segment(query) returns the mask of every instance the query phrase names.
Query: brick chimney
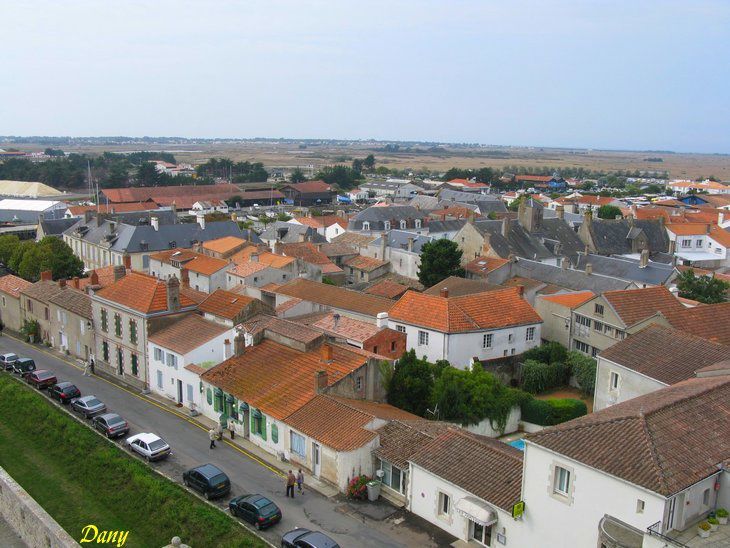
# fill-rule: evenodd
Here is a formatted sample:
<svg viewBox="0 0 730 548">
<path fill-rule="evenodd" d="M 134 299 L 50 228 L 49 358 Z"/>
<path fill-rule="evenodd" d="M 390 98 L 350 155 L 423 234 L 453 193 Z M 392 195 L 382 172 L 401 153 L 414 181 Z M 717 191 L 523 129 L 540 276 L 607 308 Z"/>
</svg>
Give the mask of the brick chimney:
<svg viewBox="0 0 730 548">
<path fill-rule="evenodd" d="M 96 270 L 92 270 L 92 271 L 89 277 L 90 281 L 90 285 L 99 285 L 99 279 Z"/>
<path fill-rule="evenodd" d="M 67 280 L 63 278 L 57 281 L 60 288 L 66 288 L 67 282 Z"/>
<path fill-rule="evenodd" d="M 50 270 L 45 270 L 47 271 L 42 271 L 40 274 L 40 280 L 43 281 L 52 281 L 52 271 Z"/>
<path fill-rule="evenodd" d="M 517 287 L 519 297 L 524 299 L 524 289 L 525 289 L 523 285 L 519 285 L 515 287 Z"/>
<path fill-rule="evenodd" d="M 234 339 L 234 355 L 238 357 L 243 355 L 245 352 L 245 337 L 242 331 L 238 331 Z"/>
<path fill-rule="evenodd" d="M 648 266 L 649 258 L 649 250 L 647 249 L 643 249 L 641 250 L 640 259 L 640 268 L 645 268 Z"/>
<path fill-rule="evenodd" d="M 560 219 L 564 219 L 565 211 L 565 209 L 563 205 L 561 204 L 559 204 L 556 208 L 557 217 Z"/>
<path fill-rule="evenodd" d="M 125 253 L 122 258 L 124 267 L 131 270 L 131 257 L 129 254 Z"/>
<path fill-rule="evenodd" d="M 75 289 L 79 289 L 80 287 L 80 282 L 79 277 L 74 277 L 71 281 L 72 285 Z"/>
<path fill-rule="evenodd" d="M 447 287 L 444 287 L 440 289 L 440 297 L 444 298 L 448 298 L 449 296 L 449 291 Z"/>
<path fill-rule="evenodd" d="M 333 360 L 333 350 L 331 345 L 327 343 L 323 343 L 321 347 L 321 358 L 322 362 L 327 363 L 331 363 Z"/>
<path fill-rule="evenodd" d="M 318 394 L 322 393 L 328 385 L 328 375 L 327 371 L 322 370 L 315 372 L 315 392 Z"/>
<path fill-rule="evenodd" d="M 126 272 L 126 268 L 122 265 L 115 265 L 113 268 L 114 281 L 117 281 L 125 277 Z"/>
<path fill-rule="evenodd" d="M 183 267 L 180 269 L 181 283 L 183 287 L 190 287 L 189 271 L 187 268 Z"/>
<path fill-rule="evenodd" d="M 174 275 L 166 281 L 167 310 L 172 312 L 180 310 L 180 282 Z"/>
<path fill-rule="evenodd" d="M 231 357 L 231 343 L 229 339 L 225 339 L 224 342 L 224 360 L 225 360 Z"/>
</svg>

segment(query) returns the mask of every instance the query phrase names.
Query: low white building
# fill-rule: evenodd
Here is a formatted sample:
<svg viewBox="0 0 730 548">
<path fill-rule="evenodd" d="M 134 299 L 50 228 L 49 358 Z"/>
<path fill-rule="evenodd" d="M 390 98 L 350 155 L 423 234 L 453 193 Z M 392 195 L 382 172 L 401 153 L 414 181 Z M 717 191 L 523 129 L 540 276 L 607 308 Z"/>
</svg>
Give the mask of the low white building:
<svg viewBox="0 0 730 548">
<path fill-rule="evenodd" d="M 200 374 L 230 356 L 232 352 L 232 342 L 235 332 L 233 328 L 207 320 L 194 313 L 174 319 L 171 323 L 148 337 L 148 345 L 150 390 L 190 409 L 199 410 L 202 406 L 203 398 Z"/>
<path fill-rule="evenodd" d="M 727 250 L 730 246 L 730 232 L 715 225 L 696 223 L 667 224 L 666 230 L 670 241 L 670 250 L 683 264 L 707 267 L 723 267 L 730 266 L 730 255 Z"/>
<path fill-rule="evenodd" d="M 485 361 L 523 353 L 530 348 L 540 344 L 542 319 L 523 297 L 521 287 L 516 287 L 449 298 L 448 290 L 443 290 L 439 296 L 409 291 L 389 311 L 388 327 L 406 334 L 408 350 L 414 349 L 419 357 L 424 356 L 430 361 L 447 360 L 454 366 L 462 369 L 469 368 L 474 360 Z"/>
<path fill-rule="evenodd" d="M 149 271 L 151 275 L 164 280 L 169 279 L 175 275 L 183 284 L 203 293 L 211 293 L 218 289 L 226 288 L 227 284 L 226 272 L 235 265 L 226 260 L 210 256 L 187 249 L 174 248 L 149 255 Z"/>
<path fill-rule="evenodd" d="M 207 214 L 219 212 L 228 214 L 229 210 L 229 206 L 225 201 L 221 200 L 212 200 L 210 201 L 198 201 L 193 204 L 192 209 L 193 212 Z"/>
</svg>

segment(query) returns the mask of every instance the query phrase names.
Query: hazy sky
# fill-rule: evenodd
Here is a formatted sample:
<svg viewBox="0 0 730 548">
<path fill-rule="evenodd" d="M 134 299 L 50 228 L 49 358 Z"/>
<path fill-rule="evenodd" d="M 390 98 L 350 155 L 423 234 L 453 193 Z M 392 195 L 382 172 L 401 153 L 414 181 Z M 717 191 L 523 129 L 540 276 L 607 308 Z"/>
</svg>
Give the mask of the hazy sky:
<svg viewBox="0 0 730 548">
<path fill-rule="evenodd" d="M 455 1 L 235 1 L 65 1 L 0 0 L 0 135 L 164 135 L 214 137 L 379 138 L 503 144 L 730 152 L 730 0 L 625 1 Z"/>
</svg>

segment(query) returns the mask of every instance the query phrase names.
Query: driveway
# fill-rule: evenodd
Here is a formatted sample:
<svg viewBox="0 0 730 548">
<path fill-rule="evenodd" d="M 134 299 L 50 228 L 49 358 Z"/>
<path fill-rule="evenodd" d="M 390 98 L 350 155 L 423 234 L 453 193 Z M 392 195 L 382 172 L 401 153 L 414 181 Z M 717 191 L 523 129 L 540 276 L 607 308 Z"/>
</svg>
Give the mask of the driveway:
<svg viewBox="0 0 730 548">
<path fill-rule="evenodd" d="M 282 509 L 283 517 L 281 523 L 260 534 L 277 546 L 283 533 L 296 527 L 323 530 L 342 546 L 400 547 L 417 546 L 424 548 L 438 545 L 425 530 L 410 526 L 408 521 L 374 521 L 352 512 L 345 500 L 338 497 L 328 499 L 310 490 L 305 490 L 305 494 L 291 499 L 285 498 L 285 481 L 278 473 L 234 447 L 219 442 L 216 449 L 210 450 L 207 432 L 183 414 L 166 408 L 160 404 L 99 377 L 84 377 L 82 369 L 56 356 L 44 348 L 29 345 L 6 335 L 0 336 L 0 353 L 13 352 L 20 356 L 34 358 L 38 369 L 49 369 L 55 372 L 59 380 L 67 380 L 75 383 L 84 395 L 94 394 L 106 403 L 109 410 L 123 416 L 130 423 L 130 435 L 141 432 L 153 432 L 163 437 L 172 447 L 173 455 L 166 460 L 151 465 L 181 484 L 182 472 L 198 464 L 209 462 L 218 466 L 230 477 L 232 484 L 231 496 L 215 503 L 224 509 L 231 497 L 246 493 L 258 493 L 270 498 Z"/>
</svg>

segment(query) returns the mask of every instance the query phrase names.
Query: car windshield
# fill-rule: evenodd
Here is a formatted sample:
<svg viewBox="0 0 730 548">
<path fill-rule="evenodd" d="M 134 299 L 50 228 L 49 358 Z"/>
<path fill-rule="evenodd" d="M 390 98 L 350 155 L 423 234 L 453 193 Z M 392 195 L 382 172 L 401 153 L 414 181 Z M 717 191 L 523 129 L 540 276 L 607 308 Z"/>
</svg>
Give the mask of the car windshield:
<svg viewBox="0 0 730 548">
<path fill-rule="evenodd" d="M 86 405 L 89 407 L 94 407 L 100 405 L 101 405 L 102 402 L 99 400 L 95 398 L 93 398 L 86 401 Z"/>
<path fill-rule="evenodd" d="M 265 507 L 271 503 L 272 502 L 265 498 L 261 498 L 251 503 L 255 506 L 260 509 Z"/>
<path fill-rule="evenodd" d="M 122 424 L 125 422 L 121 417 L 117 416 L 113 417 L 107 418 L 107 423 L 111 426 Z"/>
<path fill-rule="evenodd" d="M 76 391 L 76 387 L 72 385 L 73 386 L 68 386 L 64 388 L 62 388 L 63 392 L 67 393 Z"/>
<path fill-rule="evenodd" d="M 270 502 L 268 504 L 261 508 L 259 508 L 259 511 L 260 515 L 264 516 L 268 516 L 272 515 L 276 513 L 278 509 L 275 504 L 274 504 Z"/>
<path fill-rule="evenodd" d="M 212 485 L 216 485 L 227 482 L 228 478 L 223 474 L 217 474 L 210 479 L 210 484 Z"/>
<path fill-rule="evenodd" d="M 167 444 L 162 439 L 158 439 L 156 440 L 151 442 L 150 441 L 148 445 L 151 451 L 153 451 L 158 450 L 164 448 Z"/>
<path fill-rule="evenodd" d="M 43 379 L 47 379 L 53 377 L 53 373 L 49 372 L 44 372 L 46 373 L 40 373 L 38 374 L 38 378 Z"/>
</svg>

